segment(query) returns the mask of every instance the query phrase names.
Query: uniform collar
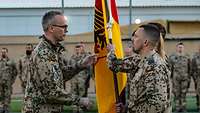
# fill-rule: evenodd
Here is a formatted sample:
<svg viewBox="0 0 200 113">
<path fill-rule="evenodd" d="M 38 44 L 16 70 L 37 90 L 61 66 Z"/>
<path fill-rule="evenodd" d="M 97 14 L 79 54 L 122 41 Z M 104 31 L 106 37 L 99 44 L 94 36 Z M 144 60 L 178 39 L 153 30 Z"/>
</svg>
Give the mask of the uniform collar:
<svg viewBox="0 0 200 113">
<path fill-rule="evenodd" d="M 43 40 L 46 45 L 47 43 L 47 47 L 48 46 L 57 52 L 61 52 L 66 50 L 65 49 L 64 46 L 59 43 L 55 44 L 54 44 L 49 40 L 47 39 L 45 35 L 43 35 L 39 38 L 43 38 L 41 39 Z"/>
<path fill-rule="evenodd" d="M 187 54 L 183 53 L 180 53 L 176 52 L 177 56 L 185 56 Z"/>
<path fill-rule="evenodd" d="M 153 50 L 151 51 L 150 51 L 144 55 L 142 57 L 141 55 L 141 60 L 139 64 L 138 65 L 139 67 L 143 67 L 144 63 L 145 62 L 149 60 L 150 58 L 150 61 L 153 57 L 154 54 L 155 56 L 156 52 L 157 51 Z"/>
<path fill-rule="evenodd" d="M 3 61 L 1 60 L 5 61 L 8 61 L 10 59 L 8 57 L 4 58 L 1 57 L 0 60 Z"/>
<path fill-rule="evenodd" d="M 142 59 L 146 59 L 154 55 L 156 52 L 155 50 L 152 50 L 142 56 Z"/>
</svg>

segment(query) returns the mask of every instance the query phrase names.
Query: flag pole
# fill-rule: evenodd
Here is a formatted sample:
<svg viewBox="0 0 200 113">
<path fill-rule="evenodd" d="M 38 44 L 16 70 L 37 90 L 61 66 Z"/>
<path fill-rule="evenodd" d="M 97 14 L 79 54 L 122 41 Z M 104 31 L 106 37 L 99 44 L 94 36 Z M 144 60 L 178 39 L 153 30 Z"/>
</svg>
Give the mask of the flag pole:
<svg viewBox="0 0 200 113">
<path fill-rule="evenodd" d="M 109 11 L 108 16 L 109 16 L 109 20 L 107 24 L 108 33 L 109 43 L 113 44 L 112 43 L 112 31 L 113 23 L 112 12 L 110 0 L 106 0 L 107 2 L 107 7 Z M 114 86 L 115 91 L 116 103 L 120 103 L 120 98 L 118 86 L 117 74 L 113 71 Z"/>
</svg>

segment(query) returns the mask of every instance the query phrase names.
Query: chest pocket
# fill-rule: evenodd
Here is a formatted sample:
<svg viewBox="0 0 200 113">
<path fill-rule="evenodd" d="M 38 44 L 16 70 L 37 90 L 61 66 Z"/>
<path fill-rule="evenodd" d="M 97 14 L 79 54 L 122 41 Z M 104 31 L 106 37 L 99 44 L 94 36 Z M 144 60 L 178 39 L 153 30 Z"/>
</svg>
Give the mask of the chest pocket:
<svg viewBox="0 0 200 113">
<path fill-rule="evenodd" d="M 174 67 L 176 71 L 182 70 L 183 72 L 183 70 L 187 71 L 188 69 L 188 59 L 185 57 L 181 57 L 183 56 L 179 57 L 177 59 L 177 56 L 174 63 Z"/>
<path fill-rule="evenodd" d="M 11 79 L 12 70 L 11 66 L 12 68 L 11 62 L 2 62 L 1 65 L 1 77 L 0 78 L 3 80 L 10 81 Z"/>
</svg>

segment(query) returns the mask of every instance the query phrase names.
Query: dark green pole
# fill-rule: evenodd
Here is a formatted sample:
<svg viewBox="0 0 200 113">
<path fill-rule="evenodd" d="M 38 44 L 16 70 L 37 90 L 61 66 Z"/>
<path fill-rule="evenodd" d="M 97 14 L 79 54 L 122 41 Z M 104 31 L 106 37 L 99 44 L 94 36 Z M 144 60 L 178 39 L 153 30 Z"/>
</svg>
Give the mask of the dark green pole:
<svg viewBox="0 0 200 113">
<path fill-rule="evenodd" d="M 62 12 L 64 15 L 64 0 L 62 0 Z"/>
<path fill-rule="evenodd" d="M 132 0 L 130 0 L 129 3 L 129 34 L 128 35 L 130 36 L 128 36 L 131 40 L 132 34 L 132 25 L 131 27 L 132 23 Z"/>
</svg>

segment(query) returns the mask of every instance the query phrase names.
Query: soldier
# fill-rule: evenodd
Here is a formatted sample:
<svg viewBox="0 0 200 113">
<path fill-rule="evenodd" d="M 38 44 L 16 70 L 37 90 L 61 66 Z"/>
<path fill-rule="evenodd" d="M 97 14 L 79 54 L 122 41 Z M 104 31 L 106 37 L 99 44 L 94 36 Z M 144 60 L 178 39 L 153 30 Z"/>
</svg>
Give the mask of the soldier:
<svg viewBox="0 0 200 113">
<path fill-rule="evenodd" d="M 185 54 L 184 51 L 184 44 L 180 42 L 176 45 L 176 53 L 172 54 L 169 58 L 172 66 L 172 77 L 173 87 L 172 91 L 174 95 L 175 99 L 175 104 L 177 113 L 178 112 L 186 112 L 186 95 L 188 91 L 190 83 L 190 59 L 189 55 Z"/>
<path fill-rule="evenodd" d="M 0 113 L 9 113 L 9 105 L 11 101 L 12 90 L 12 86 L 15 80 L 17 75 L 17 71 L 15 62 L 13 60 L 9 59 L 8 55 L 7 55 L 8 53 L 8 49 L 6 48 L 2 48 L 1 52 L 0 67 L 0 96 L 1 97 L 0 100 Z"/>
<path fill-rule="evenodd" d="M 88 89 L 90 85 L 90 78 L 92 77 L 93 71 L 93 66 L 92 65 L 90 66 L 86 69 L 84 70 L 86 75 L 86 79 L 84 81 L 84 90 L 85 88 L 84 92 L 83 97 L 87 97 L 88 95 Z M 84 58 L 88 56 L 88 55 L 92 55 L 91 54 L 90 52 L 86 52 L 85 50 L 85 46 L 81 41 L 81 47 L 80 48 L 81 52 L 81 56 Z"/>
<path fill-rule="evenodd" d="M 41 38 L 39 43 L 34 50 L 32 55 L 30 72 L 30 76 L 28 76 L 28 80 L 25 92 L 24 104 L 23 113 L 61 113 L 63 110 L 63 105 L 66 104 L 70 105 L 73 104 L 80 104 L 84 106 L 88 106 L 89 102 L 88 98 L 80 98 L 79 96 L 68 93 L 64 90 L 64 82 L 71 79 L 75 75 L 90 65 L 96 62 L 96 55 L 90 55 L 83 59 L 73 64 L 69 65 L 65 55 L 65 49 L 59 42 L 64 40 L 65 34 L 67 30 L 68 25 L 66 24 L 66 20 L 62 12 L 56 11 L 50 11 L 44 14 L 42 19 L 42 23 L 44 34 Z"/>
<path fill-rule="evenodd" d="M 90 67 L 92 66 L 90 66 L 84 70 L 80 72 L 76 75 L 70 80 L 71 84 L 71 93 L 78 95 L 81 97 L 87 97 L 87 90 L 89 83 L 90 77 L 89 73 L 90 71 Z M 72 55 L 70 59 L 70 64 L 76 63 L 78 61 L 82 59 L 83 59 L 89 55 L 84 49 L 84 45 L 82 44 L 77 44 L 75 47 L 75 54 Z M 83 110 L 79 107 L 81 106 L 73 105 L 73 112 L 76 113 L 83 112 L 84 108 Z"/>
<path fill-rule="evenodd" d="M 200 106 L 199 105 L 200 101 L 199 96 L 200 98 L 200 81 L 199 83 L 200 79 L 200 45 L 199 48 L 198 52 L 195 53 L 192 58 L 192 62 L 191 65 L 192 63 L 191 67 L 192 65 L 191 70 L 191 74 L 193 78 L 195 86 L 196 93 L 197 97 L 196 95 L 197 103 L 197 108 L 200 113 Z"/>
<path fill-rule="evenodd" d="M 128 109 L 127 109 L 129 113 L 168 113 L 172 112 L 169 109 L 170 105 L 170 101 L 168 97 L 169 96 L 168 91 L 170 87 L 168 87 L 169 81 L 170 72 L 168 66 L 167 68 L 166 62 L 164 58 L 161 54 L 157 54 L 161 52 L 160 51 L 156 52 L 155 49 L 157 45 L 160 41 L 161 40 L 160 33 L 160 32 L 155 26 L 148 24 L 144 25 L 141 25 L 137 30 L 132 38 L 134 52 L 138 53 L 141 59 L 138 64 L 138 60 L 136 59 L 132 59 L 132 61 L 128 64 L 133 64 L 127 68 L 127 63 L 123 61 L 122 59 L 120 63 L 119 61 L 115 64 L 116 58 L 112 49 L 111 50 L 111 51 L 108 55 L 108 65 L 111 70 L 116 72 L 120 71 L 125 72 L 129 72 L 132 77 L 130 85 L 130 95 L 129 100 Z M 125 110 L 121 103 L 120 103 L 115 106 L 117 107 L 116 108 L 117 112 L 125 112 Z M 113 47 L 109 47 L 107 48 L 111 48 Z"/>
<path fill-rule="evenodd" d="M 33 50 L 33 45 L 29 43 L 29 44 L 26 45 L 26 55 L 24 55 L 24 56 L 20 58 L 19 62 L 19 66 L 18 67 L 19 72 L 18 75 L 19 73 L 19 78 L 21 82 L 21 85 L 23 94 L 24 94 L 27 82 L 27 77 L 30 70 L 29 71 L 30 67 L 29 69 L 30 58 Z"/>
<path fill-rule="evenodd" d="M 128 47 L 125 48 L 124 53 L 125 53 L 125 57 L 127 57 L 132 56 L 133 52 L 132 48 L 128 46 Z"/>
</svg>

